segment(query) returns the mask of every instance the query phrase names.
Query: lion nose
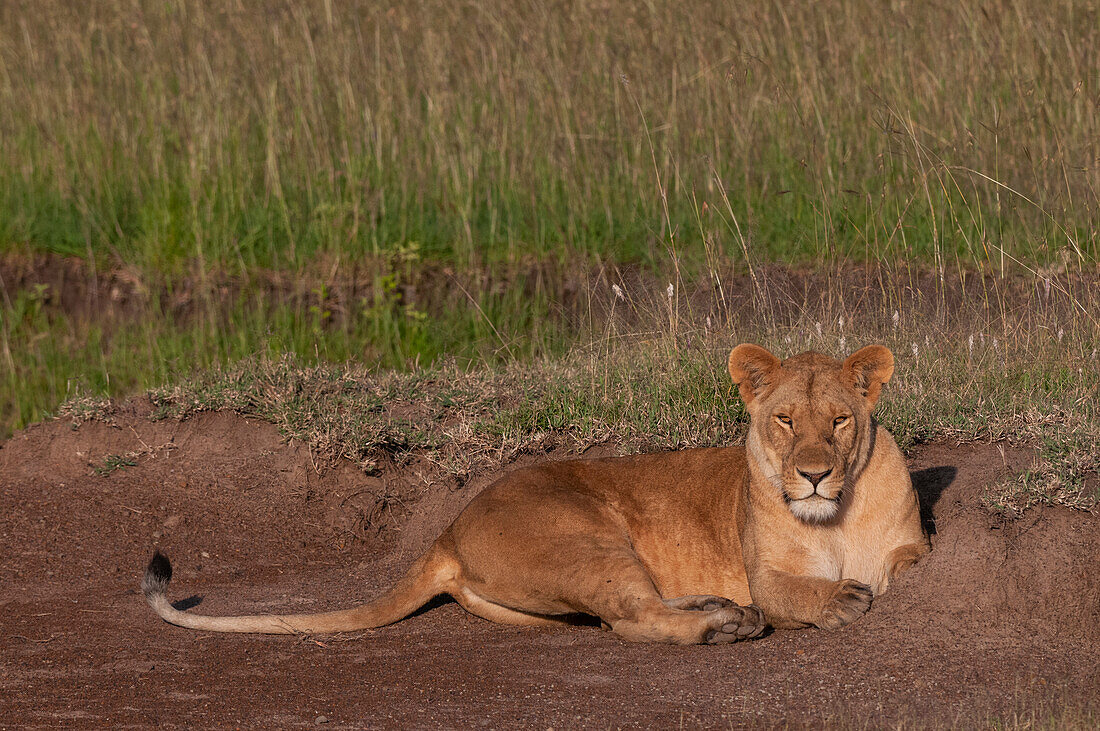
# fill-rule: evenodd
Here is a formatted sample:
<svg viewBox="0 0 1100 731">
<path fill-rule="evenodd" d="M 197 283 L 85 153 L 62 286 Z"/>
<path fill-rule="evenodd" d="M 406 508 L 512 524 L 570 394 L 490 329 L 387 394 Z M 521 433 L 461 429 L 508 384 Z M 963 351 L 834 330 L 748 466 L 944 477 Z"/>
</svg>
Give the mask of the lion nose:
<svg viewBox="0 0 1100 731">
<path fill-rule="evenodd" d="M 809 473 L 798 469 L 799 474 L 809 481 L 814 488 L 816 488 L 820 482 L 828 476 L 833 471 L 831 469 L 816 473 Z"/>
</svg>

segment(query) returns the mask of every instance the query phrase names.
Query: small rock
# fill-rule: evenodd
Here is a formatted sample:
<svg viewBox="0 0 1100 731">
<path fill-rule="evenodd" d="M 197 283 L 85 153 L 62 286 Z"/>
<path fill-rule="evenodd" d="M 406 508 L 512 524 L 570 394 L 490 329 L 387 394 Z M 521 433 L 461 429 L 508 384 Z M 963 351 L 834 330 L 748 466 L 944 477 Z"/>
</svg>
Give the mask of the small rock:
<svg viewBox="0 0 1100 731">
<path fill-rule="evenodd" d="M 320 715 L 316 717 L 315 722 L 318 725 L 328 723 L 329 719 L 324 715 Z"/>
</svg>

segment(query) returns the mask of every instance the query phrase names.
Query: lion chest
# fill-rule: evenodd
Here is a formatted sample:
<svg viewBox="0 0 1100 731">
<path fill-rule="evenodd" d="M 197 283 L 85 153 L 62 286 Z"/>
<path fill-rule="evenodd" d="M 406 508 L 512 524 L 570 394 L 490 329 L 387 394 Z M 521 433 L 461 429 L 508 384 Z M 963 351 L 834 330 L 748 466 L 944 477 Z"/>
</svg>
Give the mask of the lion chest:
<svg viewBox="0 0 1100 731">
<path fill-rule="evenodd" d="M 818 577 L 834 581 L 853 579 L 869 586 L 877 595 L 886 589 L 887 581 L 886 559 L 894 544 L 882 537 L 871 534 L 847 534 L 841 531 L 824 532 L 819 530 L 813 541 L 809 540 L 791 549 L 783 561 L 776 567 L 793 574 Z"/>
<path fill-rule="evenodd" d="M 892 546 L 872 535 L 860 535 L 848 536 L 837 534 L 808 551 L 806 557 L 805 571 L 808 575 L 821 577 L 836 581 L 843 579 L 851 579 L 867 585 L 877 594 L 885 591 L 887 583 L 886 559 Z"/>
<path fill-rule="evenodd" d="M 844 561 L 841 578 L 851 578 L 867 585 L 878 595 L 886 590 L 889 582 L 888 556 L 902 542 L 888 531 L 869 531 L 851 536 L 845 542 Z"/>
</svg>

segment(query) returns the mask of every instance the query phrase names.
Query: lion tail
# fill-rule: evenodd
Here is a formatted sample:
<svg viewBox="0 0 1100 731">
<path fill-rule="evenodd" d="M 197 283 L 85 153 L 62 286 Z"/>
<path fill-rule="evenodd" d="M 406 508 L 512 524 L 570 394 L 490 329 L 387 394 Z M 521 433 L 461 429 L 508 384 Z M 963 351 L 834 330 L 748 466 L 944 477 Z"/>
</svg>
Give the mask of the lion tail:
<svg viewBox="0 0 1100 731">
<path fill-rule="evenodd" d="M 285 634 L 302 634 L 344 632 L 383 626 L 403 619 L 435 597 L 448 591 L 456 573 L 456 563 L 434 547 L 412 565 L 405 575 L 386 593 L 373 601 L 349 609 L 314 614 L 212 616 L 195 614 L 175 608 L 167 597 L 167 589 L 173 572 L 168 558 L 156 550 L 144 574 L 141 585 L 145 598 L 156 613 L 166 622 L 186 628 L 219 632 Z"/>
</svg>

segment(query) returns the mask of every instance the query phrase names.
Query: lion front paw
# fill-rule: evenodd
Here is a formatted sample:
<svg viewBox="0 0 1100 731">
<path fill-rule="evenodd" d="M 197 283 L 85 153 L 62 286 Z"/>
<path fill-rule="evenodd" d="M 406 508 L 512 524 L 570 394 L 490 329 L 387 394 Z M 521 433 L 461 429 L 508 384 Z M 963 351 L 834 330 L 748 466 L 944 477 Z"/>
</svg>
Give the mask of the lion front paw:
<svg viewBox="0 0 1100 731">
<path fill-rule="evenodd" d="M 850 579 L 846 579 L 838 582 L 832 596 L 826 603 L 819 618 L 814 624 L 818 627 L 825 629 L 836 629 L 852 622 L 864 614 L 869 608 L 873 599 L 873 591 L 869 586 Z"/>
</svg>

